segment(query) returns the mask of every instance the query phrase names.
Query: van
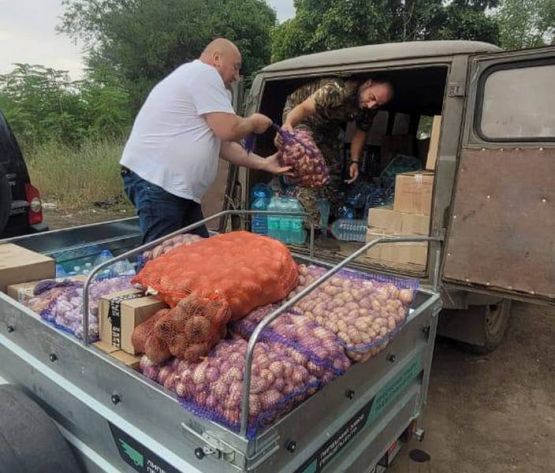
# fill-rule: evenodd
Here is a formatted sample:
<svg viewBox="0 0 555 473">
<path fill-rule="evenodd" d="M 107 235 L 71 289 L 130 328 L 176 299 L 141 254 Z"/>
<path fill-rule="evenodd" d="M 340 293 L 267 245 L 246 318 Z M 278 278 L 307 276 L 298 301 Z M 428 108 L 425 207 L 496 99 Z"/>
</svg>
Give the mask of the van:
<svg viewBox="0 0 555 473">
<path fill-rule="evenodd" d="M 420 159 L 424 169 L 429 145 L 436 139 L 436 161 L 431 174 L 429 235 L 441 243 L 430 242 L 422 265 L 406 264 L 394 252 L 393 262 L 367 257 L 358 258 L 355 266 L 418 278 L 423 286 L 435 287 L 441 291 L 444 309 L 440 321 L 440 334 L 462 342 L 471 352 L 488 353 L 501 343 L 509 321 L 512 299 L 553 304 L 555 296 L 555 96 L 555 46 L 508 52 L 488 43 L 467 41 L 423 41 L 362 46 L 318 53 L 289 59 L 269 65 L 256 74 L 245 103 L 245 115 L 257 112 L 267 115 L 280 125 L 286 96 L 302 84 L 325 77 L 363 79 L 377 74 L 385 76 L 395 84 L 395 98 L 378 111 L 367 144 L 367 153 L 378 153 L 377 173 L 383 171 L 386 154 L 407 154 Z M 271 175 L 232 166 L 229 173 L 225 208 L 250 209 L 250 188 L 257 183 L 270 181 Z M 318 258 L 336 262 L 364 244 L 340 241 L 340 251 L 318 249 Z M 257 137 L 255 152 L 264 156 L 275 152 L 274 130 Z M 344 138 L 347 150 L 350 124 L 346 124 Z M 310 251 L 306 247 L 294 249 L 300 253 Z M 393 251 L 402 252 L 402 245 L 396 245 Z M 237 220 L 235 226 L 246 225 Z"/>
</svg>

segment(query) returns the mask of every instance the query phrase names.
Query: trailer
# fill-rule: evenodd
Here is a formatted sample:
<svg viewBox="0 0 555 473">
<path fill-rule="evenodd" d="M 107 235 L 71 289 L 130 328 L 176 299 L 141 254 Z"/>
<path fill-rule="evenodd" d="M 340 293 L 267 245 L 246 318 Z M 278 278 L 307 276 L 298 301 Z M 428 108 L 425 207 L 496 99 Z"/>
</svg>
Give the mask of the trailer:
<svg viewBox="0 0 555 473">
<path fill-rule="evenodd" d="M 182 407 L 177 396 L 89 343 L 87 334 L 80 340 L 50 325 L 29 309 L 0 292 L 0 377 L 5 384 L 0 389 L 0 435 L 7 439 L 5 448 L 0 447 L 1 471 L 22 471 L 151 472 L 223 473 L 232 472 L 272 473 L 276 472 L 309 473 L 353 472 L 364 473 L 384 471 L 398 447 L 419 431 L 418 420 L 425 405 L 441 298 L 433 287 L 420 287 L 417 292 L 405 324 L 383 351 L 366 362 L 353 364 L 350 369 L 286 415 L 252 438 L 247 435 L 248 401 L 243 404 L 241 431 L 234 432 L 216 423 L 199 417 Z M 9 241 L 49 256 L 67 250 L 97 245 L 110 249 L 115 256 L 111 263 L 135 254 L 156 244 L 140 246 L 140 234 L 136 217 L 16 238 Z M 294 255 L 297 261 L 319 264 L 329 268 L 328 272 L 305 290 L 266 317 L 249 342 L 244 386 L 248 392 L 253 349 L 261 329 L 293 303 L 340 269 L 346 267 L 369 247 L 382 242 L 376 239 L 335 265 L 306 256 Z M 439 250 L 441 242 L 430 237 L 426 239 Z M 220 218 L 234 211 L 225 211 L 205 220 Z M 26 413 L 35 412 L 31 425 Z"/>
</svg>

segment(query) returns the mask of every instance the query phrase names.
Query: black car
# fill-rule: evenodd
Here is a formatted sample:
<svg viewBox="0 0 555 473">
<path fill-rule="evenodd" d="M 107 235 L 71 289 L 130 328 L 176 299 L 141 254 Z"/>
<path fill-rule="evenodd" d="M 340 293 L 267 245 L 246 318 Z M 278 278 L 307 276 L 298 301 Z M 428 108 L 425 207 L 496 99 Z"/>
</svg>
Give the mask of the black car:
<svg viewBox="0 0 555 473">
<path fill-rule="evenodd" d="M 26 234 L 40 232 L 48 230 L 48 226 L 43 221 L 42 204 L 38 189 L 31 184 L 29 174 L 18 143 L 3 114 L 0 111 L 0 239 Z"/>
</svg>

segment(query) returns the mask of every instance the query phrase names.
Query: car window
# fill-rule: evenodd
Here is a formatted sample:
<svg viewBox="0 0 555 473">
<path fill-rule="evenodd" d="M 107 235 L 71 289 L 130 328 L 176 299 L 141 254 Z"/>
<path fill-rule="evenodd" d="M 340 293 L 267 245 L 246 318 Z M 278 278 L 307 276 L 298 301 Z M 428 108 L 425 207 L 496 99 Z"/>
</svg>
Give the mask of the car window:
<svg viewBox="0 0 555 473">
<path fill-rule="evenodd" d="M 486 76 L 481 88 L 482 103 L 477 125 L 479 134 L 487 140 L 508 140 L 515 139 L 524 140 L 555 139 L 555 95 L 554 91 L 555 77 L 555 64 L 545 64 L 513 68 L 506 68 L 495 70 Z"/>
</svg>

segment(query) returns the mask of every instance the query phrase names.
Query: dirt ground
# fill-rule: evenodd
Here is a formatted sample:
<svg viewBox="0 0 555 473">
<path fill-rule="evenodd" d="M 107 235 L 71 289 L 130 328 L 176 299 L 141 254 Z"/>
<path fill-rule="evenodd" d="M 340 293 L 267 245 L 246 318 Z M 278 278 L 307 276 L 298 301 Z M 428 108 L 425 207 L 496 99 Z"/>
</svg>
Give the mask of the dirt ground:
<svg viewBox="0 0 555 473">
<path fill-rule="evenodd" d="M 555 307 L 533 306 L 517 302 L 513 308 L 513 315 L 506 339 L 500 348 L 488 356 L 469 355 L 447 340 L 437 339 L 432 369 L 428 401 L 421 424 L 426 433 L 422 444 L 414 440 L 404 448 L 389 471 L 393 473 L 550 473 L 555 472 Z M 69 214 L 47 210 L 45 217 L 52 229 L 133 216 L 133 211 L 116 211 L 97 209 Z M 408 456 L 411 449 L 422 449 L 430 455 L 431 462 L 415 464 Z"/>
<path fill-rule="evenodd" d="M 438 339 L 436 346 L 431 375 L 428 403 L 424 413 L 422 425 L 426 432 L 422 444 L 414 440 L 402 452 L 391 469 L 391 473 L 506 473 L 510 472 L 547 473 L 555 472 L 555 308 L 529 305 L 520 303 L 514 305 L 511 323 L 505 342 L 493 353 L 486 356 L 477 356 L 464 353 L 449 341 Z M 409 459 L 408 452 L 416 448 L 426 451 L 431 457 L 431 462 L 418 464 Z"/>
</svg>

